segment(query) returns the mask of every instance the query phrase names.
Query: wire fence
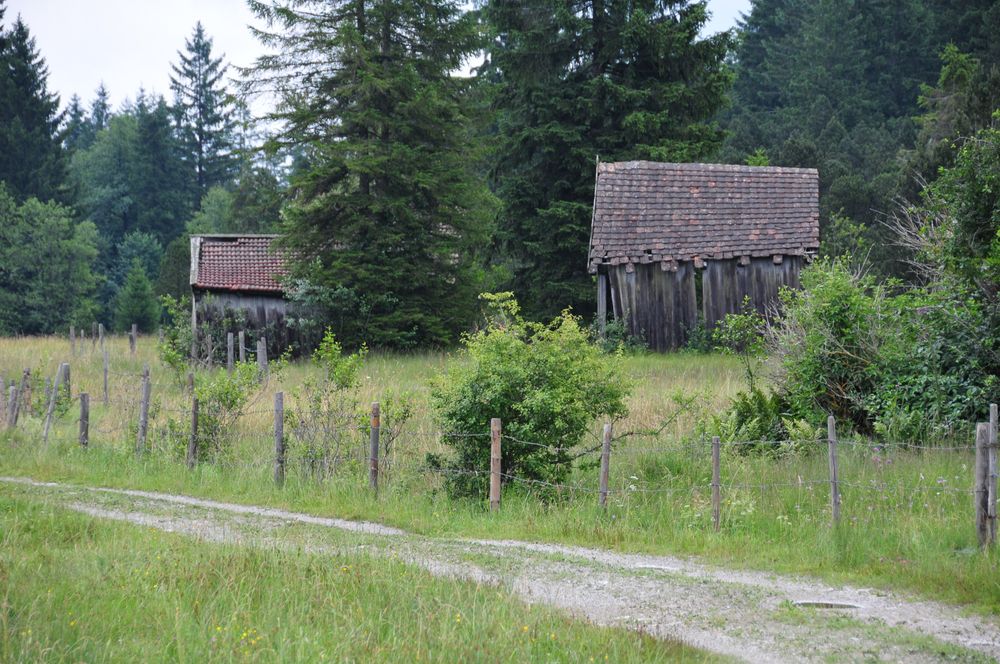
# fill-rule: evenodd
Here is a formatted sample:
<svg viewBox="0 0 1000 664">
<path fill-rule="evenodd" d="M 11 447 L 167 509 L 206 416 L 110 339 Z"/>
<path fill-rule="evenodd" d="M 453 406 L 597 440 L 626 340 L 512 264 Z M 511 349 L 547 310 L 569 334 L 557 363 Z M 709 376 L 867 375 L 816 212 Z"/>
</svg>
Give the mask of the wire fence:
<svg viewBox="0 0 1000 664">
<path fill-rule="evenodd" d="M 50 426 L 79 426 L 78 442 L 84 446 L 100 445 L 132 451 L 138 456 L 158 455 L 196 466 L 200 464 L 273 470 L 275 482 L 282 483 L 288 471 L 319 481 L 343 474 L 366 474 L 372 492 L 389 483 L 422 476 L 428 486 L 463 482 L 489 494 L 491 507 L 499 508 L 502 491 L 515 490 L 544 498 L 565 497 L 593 500 L 604 509 L 637 500 L 700 501 L 711 495 L 711 528 L 722 527 L 728 497 L 734 501 L 743 493 L 808 494 L 815 505 L 822 504 L 832 522 L 840 522 L 842 504 L 854 494 L 904 499 L 972 500 L 980 541 L 993 542 L 996 529 L 997 436 L 996 407 L 992 406 L 990 424 L 978 428 L 965 445 L 952 441 L 938 445 L 918 440 L 889 442 L 837 437 L 835 421 L 831 417 L 825 440 L 771 440 L 669 439 L 662 431 L 615 433 L 612 424 L 577 441 L 539 441 L 518 433 L 517 423 L 484 423 L 481 431 L 443 431 L 385 417 L 353 407 L 316 408 L 309 393 L 285 402 L 264 371 L 252 396 L 231 407 L 215 402 L 199 403 L 195 382 L 154 377 L 149 370 L 109 368 L 106 354 L 98 385 L 70 381 L 69 365 L 62 365 L 54 378 L 43 380 L 27 371 L 15 379 L 0 378 L 5 393 L 0 400 L 0 426 L 10 429 L 44 425 L 46 445 Z M 460 441 L 479 443 L 478 467 L 456 464 L 450 448 Z M 933 477 L 938 454 L 961 473 Z M 556 463 L 542 470 L 519 461 L 519 456 L 540 456 Z M 892 468 L 896 459 L 906 463 L 903 471 Z"/>
</svg>

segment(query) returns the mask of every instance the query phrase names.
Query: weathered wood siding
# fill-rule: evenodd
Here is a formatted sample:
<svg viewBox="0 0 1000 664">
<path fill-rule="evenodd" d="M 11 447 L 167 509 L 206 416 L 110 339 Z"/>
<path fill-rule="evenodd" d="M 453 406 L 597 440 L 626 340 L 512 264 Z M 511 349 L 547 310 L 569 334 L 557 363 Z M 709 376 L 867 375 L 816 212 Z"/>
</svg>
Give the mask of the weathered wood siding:
<svg viewBox="0 0 1000 664">
<path fill-rule="evenodd" d="M 707 261 L 702 277 L 702 307 L 706 327 L 712 329 L 726 314 L 740 312 L 745 297 L 749 297 L 752 304 L 759 313 L 766 314 L 777 305 L 779 290 L 784 286 L 799 288 L 799 275 L 803 259 L 796 256 L 785 256 L 780 264 L 775 264 L 772 258 L 753 258 L 748 265 L 740 266 L 737 259 Z"/>
<path fill-rule="evenodd" d="M 651 349 L 663 351 L 683 346 L 686 341 L 689 330 L 696 324 L 697 316 L 694 269 L 691 263 L 679 263 L 676 271 L 663 270 L 660 263 L 612 266 L 608 270 L 614 316 L 624 321 L 630 333 L 644 338 Z"/>
<path fill-rule="evenodd" d="M 276 324 L 284 319 L 287 312 L 287 302 L 279 296 L 236 293 L 220 291 L 207 292 L 197 292 L 195 298 L 199 308 L 199 318 L 203 312 L 207 315 L 222 314 L 228 309 L 235 311 L 243 311 L 246 315 L 248 327 L 257 328 L 263 328 L 270 324 Z"/>
</svg>

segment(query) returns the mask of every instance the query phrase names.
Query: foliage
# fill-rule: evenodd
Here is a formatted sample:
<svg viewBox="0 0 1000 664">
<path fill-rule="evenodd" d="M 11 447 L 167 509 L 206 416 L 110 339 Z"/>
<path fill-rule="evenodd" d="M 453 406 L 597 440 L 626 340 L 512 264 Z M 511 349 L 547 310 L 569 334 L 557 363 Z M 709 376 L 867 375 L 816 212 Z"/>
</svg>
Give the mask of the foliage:
<svg viewBox="0 0 1000 664">
<path fill-rule="evenodd" d="M 231 224 L 233 200 L 232 194 L 222 186 L 212 186 L 201 198 L 200 207 L 191 220 L 186 223 L 186 230 L 189 235 L 202 234 L 227 233 L 234 231 Z"/>
<path fill-rule="evenodd" d="M 251 362 L 236 362 L 232 374 L 224 370 L 217 370 L 206 380 L 196 381 L 195 394 L 198 399 L 199 411 L 198 451 L 199 459 L 220 462 L 232 461 L 233 426 L 243 415 L 253 396 L 259 392 L 261 377 L 256 364 Z"/>
<path fill-rule="evenodd" d="M 271 119 L 282 127 L 267 146 L 269 150 L 297 149 L 302 157 L 291 181 L 290 203 L 284 211 L 282 230 L 293 257 L 292 274 L 338 296 L 343 324 L 334 328 L 340 340 L 355 348 L 364 340 L 376 347 L 409 347 L 451 344 L 473 319 L 481 253 L 488 235 L 493 199 L 482 179 L 473 170 L 475 149 L 470 136 L 469 79 L 451 75 L 481 46 L 478 21 L 453 0 L 371 2 L 363 0 L 305 1 L 292 4 L 253 2 L 252 9 L 268 26 L 257 34 L 275 55 L 262 58 L 245 74 L 249 87 L 288 90 Z"/>
<path fill-rule="evenodd" d="M 119 331 L 124 332 L 130 330 L 132 324 L 136 324 L 141 332 L 150 332 L 156 329 L 160 319 L 160 305 L 153 292 L 152 285 L 141 263 L 135 259 L 116 298 L 115 305 L 115 328 Z"/>
<path fill-rule="evenodd" d="M 43 203 L 31 198 L 19 207 L 0 183 L 0 334 L 40 334 L 53 332 L 71 323 L 88 324 L 93 320 L 96 309 L 93 298 L 98 282 L 93 270 L 97 257 L 98 238 L 94 225 L 88 222 L 74 223 L 71 210 L 55 203 Z"/>
<path fill-rule="evenodd" d="M 442 441 L 456 453 L 450 459 L 432 458 L 431 462 L 452 473 L 446 475 L 446 486 L 453 495 L 484 497 L 490 456 L 490 418 L 501 418 L 503 427 L 502 464 L 505 482 L 516 479 L 559 483 L 568 475 L 574 457 L 572 452 L 596 417 L 617 419 L 626 415 L 627 382 L 622 374 L 620 356 L 608 356 L 590 341 L 576 318 L 566 311 L 547 325 L 523 321 L 511 293 L 482 296 L 489 307 L 487 327 L 466 337 L 461 361 L 453 363 L 433 381 L 431 401 L 445 434 Z"/>
<path fill-rule="evenodd" d="M 699 428 L 695 438 L 705 438 L 718 435 L 723 442 L 736 443 L 735 450 L 742 454 L 759 452 L 782 453 L 806 449 L 821 438 L 822 430 L 803 419 L 797 419 L 791 415 L 789 405 L 783 395 L 773 392 L 767 392 L 757 387 L 751 387 L 748 391 L 737 393 L 729 409 L 721 415 L 711 415 Z"/>
<path fill-rule="evenodd" d="M 162 295 L 160 300 L 165 320 L 163 327 L 163 337 L 158 346 L 158 351 L 161 361 L 173 371 L 176 379 L 180 381 L 187 370 L 192 340 L 192 333 L 190 321 L 190 296 L 178 299 L 170 295 Z"/>
<path fill-rule="evenodd" d="M 171 88 L 174 94 L 173 110 L 184 156 L 184 160 L 194 181 L 194 196 L 197 201 L 213 186 L 228 183 L 235 165 L 233 150 L 233 99 L 226 91 L 224 80 L 227 69 L 221 57 L 212 58 L 213 40 L 207 36 L 200 21 L 196 23 L 191 39 L 185 40 L 185 53 L 178 52 L 179 63 L 171 65 Z"/>
<path fill-rule="evenodd" d="M 589 335 L 593 342 L 605 352 L 611 354 L 619 352 L 630 353 L 640 353 L 648 349 L 648 345 L 641 334 L 634 335 L 629 333 L 626 323 L 623 319 L 614 319 L 606 321 L 603 333 L 600 332 L 599 321 L 595 320 L 589 328 Z"/>
<path fill-rule="evenodd" d="M 166 246 L 159 267 L 155 289 L 158 295 L 168 295 L 176 299 L 190 296 L 190 237 L 185 234 L 177 237 Z"/>
<path fill-rule="evenodd" d="M 605 161 L 644 159 L 663 161 L 693 161 L 707 157 L 718 147 L 724 135 L 711 119 L 723 104 L 732 77 L 724 63 L 730 44 L 729 32 L 700 38 L 707 19 L 706 3 L 675 0 L 668 2 L 610 0 L 600 1 L 534 0 L 526 3 L 486 2 L 483 13 L 492 35 L 487 69 L 481 75 L 492 90 L 495 116 L 486 133 L 497 144 L 489 175 L 503 205 L 498 222 L 496 243 L 499 257 L 513 276 L 510 284 L 532 319 L 555 317 L 566 305 L 585 313 L 593 310 L 593 293 L 585 270 L 596 156 Z"/>
<path fill-rule="evenodd" d="M 725 352 L 737 356 L 740 360 L 749 391 L 755 392 L 757 384 L 757 376 L 761 359 L 765 352 L 765 343 L 763 337 L 766 322 L 764 318 L 754 307 L 748 295 L 744 300 L 741 313 L 737 314 L 728 313 L 717 325 L 712 334 L 715 344 Z"/>
</svg>

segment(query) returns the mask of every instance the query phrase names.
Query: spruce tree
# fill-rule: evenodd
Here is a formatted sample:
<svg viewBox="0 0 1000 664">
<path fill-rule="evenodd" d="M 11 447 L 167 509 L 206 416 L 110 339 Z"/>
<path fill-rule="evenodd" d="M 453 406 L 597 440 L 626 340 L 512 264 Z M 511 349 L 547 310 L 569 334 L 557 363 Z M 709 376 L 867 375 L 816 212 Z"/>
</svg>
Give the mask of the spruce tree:
<svg viewBox="0 0 1000 664">
<path fill-rule="evenodd" d="M 127 274 L 123 285 L 117 295 L 115 302 L 115 328 L 123 332 L 130 329 L 132 324 L 136 324 L 140 331 L 149 332 L 156 328 L 160 315 L 160 306 L 153 292 L 152 285 L 140 261 L 136 258 Z"/>
<path fill-rule="evenodd" d="M 224 184 L 230 179 L 234 165 L 233 142 L 233 103 L 225 88 L 224 79 L 227 69 L 222 57 L 212 58 L 212 39 L 206 35 L 202 25 L 197 22 L 191 39 L 185 41 L 185 53 L 178 51 L 179 64 L 172 64 L 171 87 L 174 93 L 174 109 L 178 130 L 184 146 L 185 156 L 196 184 L 195 206 L 210 186 Z"/>
<path fill-rule="evenodd" d="M 2 23 L 4 7 L 0 3 L 0 181 L 6 182 L 8 190 L 18 201 L 33 197 L 45 200 L 54 198 L 65 177 L 65 165 L 59 132 L 62 117 L 59 111 L 59 97 L 47 91 L 48 70 L 27 27 L 19 17 L 7 33 Z"/>
<path fill-rule="evenodd" d="M 90 122 L 93 132 L 95 133 L 107 128 L 111 119 L 110 98 L 109 92 L 102 81 L 95 92 L 95 97 L 91 105 Z"/>
<path fill-rule="evenodd" d="M 705 158 L 720 145 L 723 134 L 711 121 L 723 102 L 731 79 L 724 62 L 731 39 L 728 32 L 705 38 L 698 37 L 707 19 L 705 2 L 638 0 L 528 0 L 521 2 L 495 0 L 486 4 L 486 16 L 494 35 L 490 54 L 499 137 L 492 178 L 503 205 L 497 231 L 499 253 L 512 276 L 511 285 L 531 318 L 550 318 L 571 304 L 578 313 L 593 310 L 595 300 L 586 262 L 596 157 L 604 161 L 643 159 L 663 161 L 691 161 Z"/>
<path fill-rule="evenodd" d="M 271 117 L 283 125 L 270 147 L 298 148 L 305 159 L 292 180 L 291 204 L 284 214 L 283 231 L 293 251 L 295 276 L 308 278 L 326 309 L 324 315 L 344 342 L 400 347 L 452 343 L 471 321 L 476 303 L 478 250 L 484 244 L 492 201 L 483 181 L 475 175 L 466 96 L 470 81 L 452 75 L 481 44 L 476 20 L 455 0 L 340 0 L 331 2 L 303 1 L 292 5 L 251 2 L 252 9 L 273 28 L 258 35 L 277 55 L 262 58 L 245 77 L 283 93 L 281 109 Z"/>
</svg>

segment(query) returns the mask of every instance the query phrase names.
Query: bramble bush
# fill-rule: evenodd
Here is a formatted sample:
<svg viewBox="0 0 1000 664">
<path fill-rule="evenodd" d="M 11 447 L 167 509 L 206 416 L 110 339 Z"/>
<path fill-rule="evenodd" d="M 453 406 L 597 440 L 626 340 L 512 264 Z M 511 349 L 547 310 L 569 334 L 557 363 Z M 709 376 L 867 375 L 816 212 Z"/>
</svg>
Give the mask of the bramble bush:
<svg viewBox="0 0 1000 664">
<path fill-rule="evenodd" d="M 434 380 L 430 397 L 439 423 L 446 433 L 443 442 L 453 450 L 454 456 L 429 455 L 429 464 L 446 471 L 446 487 L 453 496 L 486 496 L 490 458 L 490 419 L 501 418 L 503 426 L 502 465 L 505 482 L 513 478 L 554 483 L 563 481 L 571 469 L 576 447 L 596 418 L 621 419 L 627 412 L 625 401 L 629 388 L 622 370 L 620 352 L 609 356 L 590 340 L 579 320 L 566 311 L 546 325 L 523 320 L 511 293 L 481 295 L 488 307 L 486 328 L 465 337 L 462 356 Z"/>
</svg>

